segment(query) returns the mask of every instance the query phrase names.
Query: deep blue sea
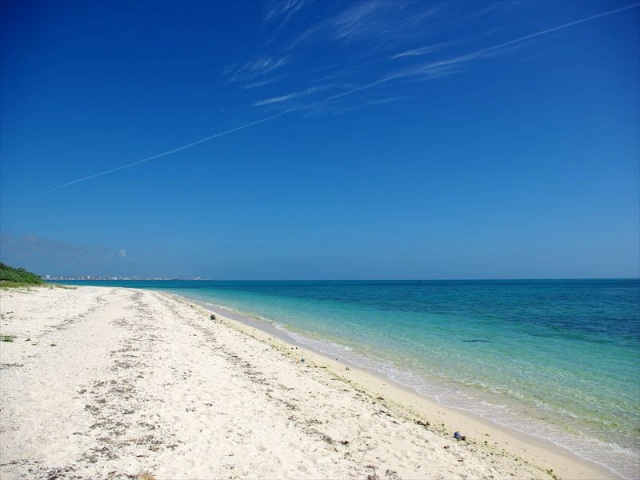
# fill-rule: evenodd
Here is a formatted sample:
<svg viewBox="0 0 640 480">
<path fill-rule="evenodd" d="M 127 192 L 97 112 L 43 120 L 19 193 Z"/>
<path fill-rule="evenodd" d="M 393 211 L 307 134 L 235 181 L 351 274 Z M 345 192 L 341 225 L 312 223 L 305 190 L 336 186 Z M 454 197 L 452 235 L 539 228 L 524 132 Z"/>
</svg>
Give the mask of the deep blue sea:
<svg viewBox="0 0 640 480">
<path fill-rule="evenodd" d="M 464 409 L 487 419 L 551 441 L 604 466 L 626 478 L 637 478 L 640 471 L 640 279 L 616 280 L 398 281 L 238 282 L 216 281 L 98 282 L 92 284 L 148 288 L 178 294 L 210 306 L 226 306 L 272 329 L 277 328 L 283 337 L 355 365 L 365 368 L 449 406 Z"/>
</svg>

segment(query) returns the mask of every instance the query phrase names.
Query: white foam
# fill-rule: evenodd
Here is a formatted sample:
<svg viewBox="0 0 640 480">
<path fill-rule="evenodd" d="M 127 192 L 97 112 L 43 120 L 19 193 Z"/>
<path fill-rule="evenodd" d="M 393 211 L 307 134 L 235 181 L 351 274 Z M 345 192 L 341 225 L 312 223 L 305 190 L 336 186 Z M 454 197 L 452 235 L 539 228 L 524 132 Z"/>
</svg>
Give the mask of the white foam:
<svg viewBox="0 0 640 480">
<path fill-rule="evenodd" d="M 636 453 L 632 450 L 584 436 L 577 436 L 555 425 L 545 423 L 514 409 L 515 405 L 495 402 L 484 396 L 478 396 L 479 390 L 472 387 L 481 388 L 490 394 L 492 389 L 496 398 L 507 394 L 515 401 L 524 399 L 522 393 L 511 390 L 503 391 L 484 384 L 470 384 L 471 390 L 459 388 L 433 378 L 428 378 L 401 368 L 391 360 L 383 360 L 373 357 L 344 344 L 311 337 L 289 330 L 287 326 L 260 315 L 250 314 L 222 305 L 206 302 L 205 305 L 230 313 L 238 320 L 276 335 L 286 341 L 308 348 L 352 366 L 377 374 L 401 386 L 449 407 L 456 408 L 481 417 L 505 428 L 511 428 L 517 431 L 552 443 L 571 452 L 580 457 L 601 465 L 622 478 L 629 479 L 635 478 L 640 462 Z M 555 411 L 549 406 L 540 400 L 541 411 Z M 619 465 L 624 467 L 614 469 L 609 465 Z M 565 415 L 576 417 L 573 413 L 565 412 Z"/>
</svg>

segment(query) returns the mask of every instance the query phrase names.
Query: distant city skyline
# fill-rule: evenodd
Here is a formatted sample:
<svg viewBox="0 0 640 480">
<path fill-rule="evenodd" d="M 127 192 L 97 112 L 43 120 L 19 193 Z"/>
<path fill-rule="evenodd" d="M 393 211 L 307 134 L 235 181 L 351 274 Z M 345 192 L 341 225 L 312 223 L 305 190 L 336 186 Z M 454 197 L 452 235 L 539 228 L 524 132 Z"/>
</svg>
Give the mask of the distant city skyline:
<svg viewBox="0 0 640 480">
<path fill-rule="evenodd" d="M 0 261 L 43 275 L 168 278 L 275 279 L 404 279 L 623 278 L 640 277 L 640 2 L 610 0 L 541 2 L 317 1 L 46 2 L 28 1 L 0 3 Z"/>
<path fill-rule="evenodd" d="M 175 280 L 202 281 L 213 280 L 211 279 L 204 279 L 200 277 L 188 278 L 158 277 L 139 277 L 134 275 L 132 276 L 100 276 L 86 275 L 68 276 L 52 275 L 48 274 L 41 277 L 47 281 L 127 281 L 131 280 L 136 281 L 164 281 Z"/>
</svg>

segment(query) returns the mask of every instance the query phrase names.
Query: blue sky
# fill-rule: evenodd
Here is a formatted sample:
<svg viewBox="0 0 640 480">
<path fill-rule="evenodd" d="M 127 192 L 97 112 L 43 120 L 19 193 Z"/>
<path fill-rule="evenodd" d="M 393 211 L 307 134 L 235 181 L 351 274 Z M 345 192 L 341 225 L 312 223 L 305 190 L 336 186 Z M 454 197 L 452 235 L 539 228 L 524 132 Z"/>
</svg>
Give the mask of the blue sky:
<svg viewBox="0 0 640 480">
<path fill-rule="evenodd" d="M 0 154 L 1 260 L 42 274 L 93 275 L 192 276 L 226 279 L 393 279 L 635 277 L 640 276 L 640 34 L 640 3 L 621 1 L 504 1 L 492 2 L 414 1 L 146 2 L 6 1 L 1 2 Z"/>
</svg>

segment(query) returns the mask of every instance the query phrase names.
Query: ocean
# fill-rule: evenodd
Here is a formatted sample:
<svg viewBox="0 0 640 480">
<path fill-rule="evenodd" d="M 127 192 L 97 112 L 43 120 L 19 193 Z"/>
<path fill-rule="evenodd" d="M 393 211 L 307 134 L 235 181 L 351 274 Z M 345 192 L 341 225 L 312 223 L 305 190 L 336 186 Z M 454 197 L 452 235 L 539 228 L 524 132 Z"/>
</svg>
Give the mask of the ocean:
<svg viewBox="0 0 640 480">
<path fill-rule="evenodd" d="M 550 441 L 599 464 L 627 479 L 637 478 L 640 471 L 640 279 L 597 280 L 394 281 L 175 281 L 65 282 L 147 288 L 181 295 L 207 306 L 224 306 L 293 342 L 373 372 L 445 405 L 462 409 L 494 422 Z"/>
</svg>

